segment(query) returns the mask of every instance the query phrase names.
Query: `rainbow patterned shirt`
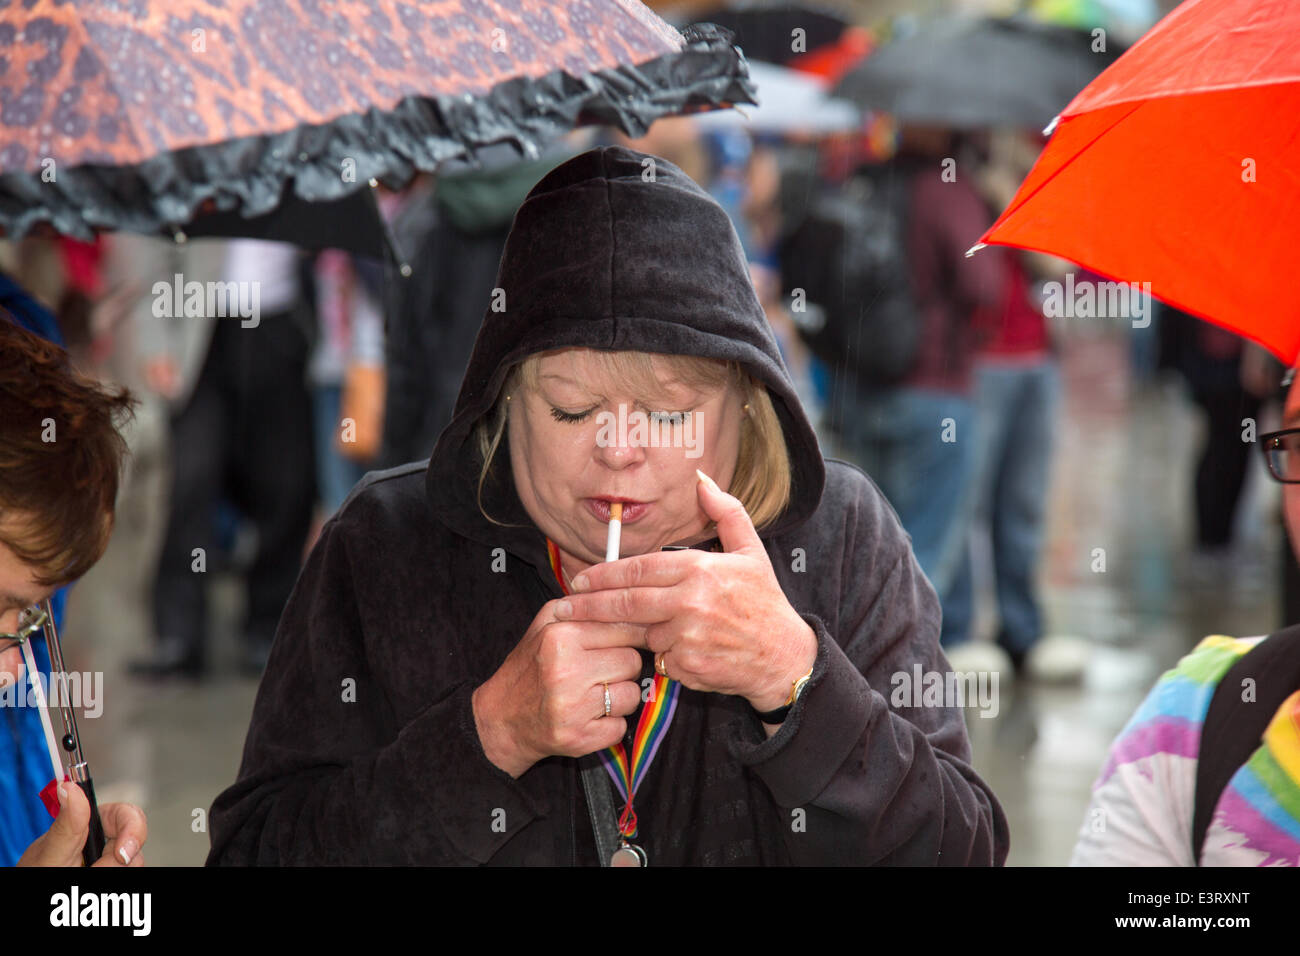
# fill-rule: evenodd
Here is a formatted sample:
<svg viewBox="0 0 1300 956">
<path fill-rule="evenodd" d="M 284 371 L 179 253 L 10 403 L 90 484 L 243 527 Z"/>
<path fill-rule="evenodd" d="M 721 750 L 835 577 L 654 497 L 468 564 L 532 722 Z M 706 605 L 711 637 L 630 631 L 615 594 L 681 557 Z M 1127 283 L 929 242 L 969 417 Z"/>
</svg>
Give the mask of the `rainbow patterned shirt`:
<svg viewBox="0 0 1300 956">
<path fill-rule="evenodd" d="M 1118 736 L 1095 784 L 1070 865 L 1193 866 L 1191 836 L 1197 762 L 1202 727 L 1216 686 L 1236 661 L 1263 638 L 1237 639 L 1214 634 L 1204 640 L 1161 677 Z M 1207 866 L 1300 866 L 1300 693 L 1299 689 L 1285 700 L 1270 722 L 1257 749 L 1232 777 L 1216 806 L 1206 837 L 1200 863 Z"/>
</svg>

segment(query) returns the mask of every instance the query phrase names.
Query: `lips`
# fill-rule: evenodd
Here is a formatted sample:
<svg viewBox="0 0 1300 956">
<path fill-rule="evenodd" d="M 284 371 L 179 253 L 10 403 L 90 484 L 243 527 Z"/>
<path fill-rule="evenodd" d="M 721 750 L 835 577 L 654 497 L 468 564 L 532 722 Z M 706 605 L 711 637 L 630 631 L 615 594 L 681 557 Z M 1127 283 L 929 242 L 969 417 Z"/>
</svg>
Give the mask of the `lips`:
<svg viewBox="0 0 1300 956">
<path fill-rule="evenodd" d="M 633 523 L 640 519 L 647 511 L 652 502 L 638 502 L 623 498 L 584 498 L 584 503 L 596 518 L 602 522 L 607 523 L 610 519 L 610 506 L 612 502 L 619 501 L 623 503 L 623 512 L 621 523 L 625 525 Z"/>
</svg>

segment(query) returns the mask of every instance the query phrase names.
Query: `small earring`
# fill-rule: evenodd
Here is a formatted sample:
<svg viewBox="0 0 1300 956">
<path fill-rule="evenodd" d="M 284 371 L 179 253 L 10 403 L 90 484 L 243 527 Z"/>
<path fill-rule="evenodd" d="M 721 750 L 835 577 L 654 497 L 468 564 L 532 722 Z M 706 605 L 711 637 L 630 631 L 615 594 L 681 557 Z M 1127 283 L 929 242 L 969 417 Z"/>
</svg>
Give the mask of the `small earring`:
<svg viewBox="0 0 1300 956">
<path fill-rule="evenodd" d="M 505 398 L 505 399 L 508 403 L 511 399 L 511 396 L 509 395 L 508 394 Z"/>
<path fill-rule="evenodd" d="M 743 410 L 747 413 L 749 412 L 750 408 L 750 407 L 749 403 L 745 403 L 743 406 Z"/>
</svg>

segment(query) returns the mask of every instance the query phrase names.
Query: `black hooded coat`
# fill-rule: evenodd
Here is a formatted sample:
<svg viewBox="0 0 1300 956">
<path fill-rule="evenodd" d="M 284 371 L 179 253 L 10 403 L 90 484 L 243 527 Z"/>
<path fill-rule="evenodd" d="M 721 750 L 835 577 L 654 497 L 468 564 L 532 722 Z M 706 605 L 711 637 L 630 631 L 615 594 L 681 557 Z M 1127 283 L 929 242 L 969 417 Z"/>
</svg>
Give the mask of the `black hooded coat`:
<svg viewBox="0 0 1300 956">
<path fill-rule="evenodd" d="M 256 703 L 238 778 L 213 805 L 211 864 L 597 864 L 578 759 L 550 756 L 514 780 L 487 760 L 476 732 L 470 695 L 500 667 L 546 601 L 560 597 L 544 542 L 515 493 L 509 454 L 497 454 L 483 495 L 487 511 L 510 528 L 488 522 L 474 500 L 481 459 L 472 442 L 472 426 L 494 405 L 510 367 L 532 353 L 569 347 L 685 354 L 738 360 L 768 388 L 787 440 L 794 487 L 788 508 L 760 533 L 785 596 L 818 635 L 818 652 L 811 680 L 780 729 L 770 739 L 745 699 L 682 688 L 674 720 L 636 798 L 642 843 L 652 864 L 1002 864 L 1009 844 L 1005 818 L 993 794 L 972 769 L 962 712 L 895 689 L 923 673 L 949 670 L 938 644 L 940 608 L 892 508 L 865 474 L 847 463 L 823 459 L 753 290 L 736 234 L 722 209 L 675 165 L 621 147 L 603 147 L 570 159 L 539 181 L 517 214 L 497 275 L 507 308 L 487 312 L 450 422 L 428 461 L 368 475 L 324 529 L 286 606 Z"/>
</svg>

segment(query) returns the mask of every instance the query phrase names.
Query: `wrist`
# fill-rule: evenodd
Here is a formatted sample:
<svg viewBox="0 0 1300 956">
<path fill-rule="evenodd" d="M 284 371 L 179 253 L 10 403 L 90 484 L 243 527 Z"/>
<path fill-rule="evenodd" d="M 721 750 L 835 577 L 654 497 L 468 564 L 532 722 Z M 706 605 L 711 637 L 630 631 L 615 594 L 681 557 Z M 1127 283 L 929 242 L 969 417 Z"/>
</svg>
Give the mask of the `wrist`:
<svg viewBox="0 0 1300 956">
<path fill-rule="evenodd" d="M 488 687 L 485 683 L 477 688 L 471 696 L 471 707 L 480 745 L 488 761 L 501 770 L 517 780 L 533 763 L 519 754 L 512 734 L 493 718 L 494 710 L 490 703 Z"/>
<path fill-rule="evenodd" d="M 794 650 L 784 657 L 782 666 L 774 670 L 774 679 L 763 691 L 747 699 L 753 709 L 761 714 L 774 711 L 790 704 L 796 683 L 812 671 L 817 655 L 817 635 L 812 628 L 800 619 L 803 629 L 797 640 L 793 642 Z"/>
</svg>

